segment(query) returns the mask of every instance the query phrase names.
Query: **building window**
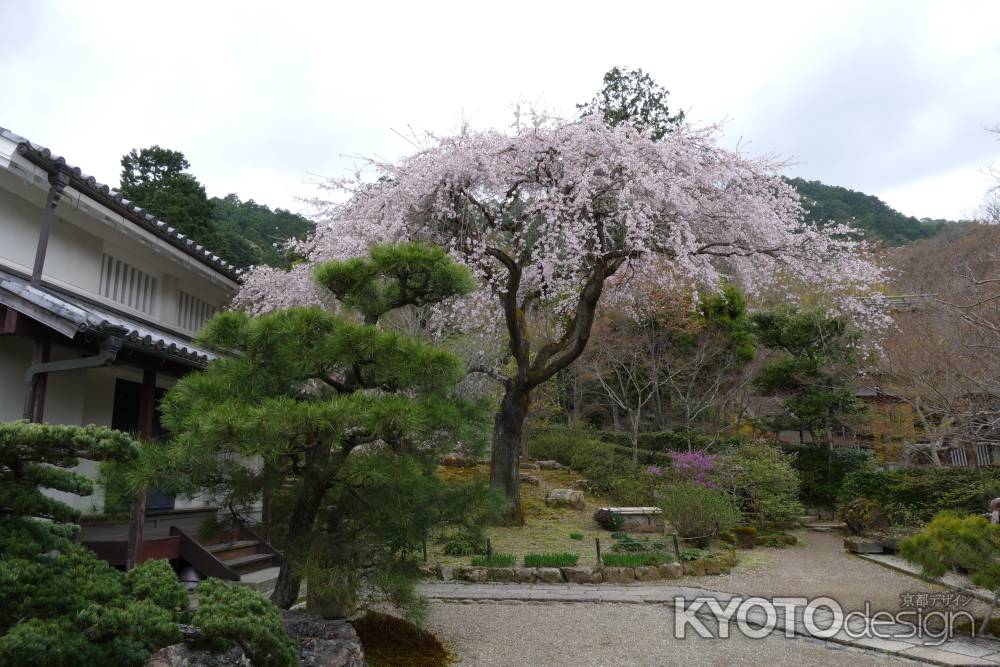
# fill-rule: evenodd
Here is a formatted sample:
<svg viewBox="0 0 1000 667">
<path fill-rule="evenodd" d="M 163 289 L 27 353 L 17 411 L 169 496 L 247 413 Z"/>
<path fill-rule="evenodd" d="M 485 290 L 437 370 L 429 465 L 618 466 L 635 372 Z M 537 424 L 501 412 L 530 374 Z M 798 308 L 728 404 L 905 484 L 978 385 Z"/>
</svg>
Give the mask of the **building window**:
<svg viewBox="0 0 1000 667">
<path fill-rule="evenodd" d="M 157 279 L 144 272 L 129 265 L 122 261 L 107 254 L 103 254 L 99 289 L 101 295 L 110 300 L 141 312 L 152 314 L 155 307 L 157 295 Z"/>
<path fill-rule="evenodd" d="M 205 322 L 209 319 L 217 312 L 217 308 L 183 291 L 179 291 L 178 298 L 178 306 L 177 321 L 179 326 L 190 331 L 195 332 L 201 329 Z"/>
</svg>

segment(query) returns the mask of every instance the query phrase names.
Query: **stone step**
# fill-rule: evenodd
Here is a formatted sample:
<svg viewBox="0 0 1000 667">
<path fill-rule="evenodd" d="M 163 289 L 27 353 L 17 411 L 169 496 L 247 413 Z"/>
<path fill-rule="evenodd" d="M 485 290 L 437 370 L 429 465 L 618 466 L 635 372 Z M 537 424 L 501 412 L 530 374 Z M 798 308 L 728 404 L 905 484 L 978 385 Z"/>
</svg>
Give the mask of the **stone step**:
<svg viewBox="0 0 1000 667">
<path fill-rule="evenodd" d="M 252 589 L 265 595 L 269 594 L 274 590 L 280 570 L 279 566 L 272 566 L 241 575 L 240 580 L 236 584 Z"/>
<path fill-rule="evenodd" d="M 235 572 L 242 574 L 259 570 L 272 564 L 274 560 L 274 555 L 270 553 L 245 555 L 221 560 L 224 564 Z"/>
<path fill-rule="evenodd" d="M 220 560 L 226 561 L 238 557 L 253 555 L 259 553 L 259 548 L 260 542 L 256 540 L 239 540 L 235 541 L 208 545 L 205 548 L 212 553 Z"/>
<path fill-rule="evenodd" d="M 840 522 L 825 522 L 823 523 L 815 523 L 807 524 L 805 527 L 812 531 L 828 533 L 837 530 L 841 530 L 847 527 L 846 523 Z"/>
</svg>

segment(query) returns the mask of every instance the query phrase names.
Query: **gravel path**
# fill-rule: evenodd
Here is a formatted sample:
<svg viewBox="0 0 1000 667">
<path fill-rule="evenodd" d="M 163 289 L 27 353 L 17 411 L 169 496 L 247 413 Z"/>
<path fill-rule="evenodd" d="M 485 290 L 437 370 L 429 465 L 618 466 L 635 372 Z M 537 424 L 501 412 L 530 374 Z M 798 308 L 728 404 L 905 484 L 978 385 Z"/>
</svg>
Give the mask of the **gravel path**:
<svg viewBox="0 0 1000 667">
<path fill-rule="evenodd" d="M 578 603 L 531 603 L 489 602 L 459 603 L 431 602 L 427 626 L 460 658 L 457 664 L 469 667 L 584 667 L 684 665 L 897 665 L 914 663 L 879 654 L 859 651 L 826 642 L 772 635 L 760 640 L 750 640 L 735 633 L 727 639 L 705 639 L 689 636 L 683 640 L 673 639 L 673 610 L 661 605 Z"/>
<path fill-rule="evenodd" d="M 925 582 L 852 555 L 843 549 L 843 536 L 836 533 L 819 533 L 805 530 L 796 532 L 800 545 L 781 549 L 761 548 L 739 554 L 751 560 L 737 567 L 728 575 L 693 578 L 686 577 L 676 583 L 687 586 L 692 585 L 726 592 L 771 597 L 788 595 L 812 597 L 824 595 L 837 599 L 845 610 L 864 610 L 865 601 L 870 601 L 872 610 L 900 610 L 902 593 L 943 591 L 941 586 Z"/>
</svg>

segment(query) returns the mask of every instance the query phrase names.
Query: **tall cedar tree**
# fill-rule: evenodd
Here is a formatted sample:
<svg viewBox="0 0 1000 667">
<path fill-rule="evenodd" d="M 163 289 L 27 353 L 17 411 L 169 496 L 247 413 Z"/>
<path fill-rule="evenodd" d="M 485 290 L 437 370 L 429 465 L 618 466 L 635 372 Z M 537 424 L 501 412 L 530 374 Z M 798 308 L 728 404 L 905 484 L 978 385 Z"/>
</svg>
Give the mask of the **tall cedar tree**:
<svg viewBox="0 0 1000 667">
<path fill-rule="evenodd" d="M 254 664 L 282 667 L 298 664 L 297 649 L 283 630 L 279 613 L 250 590 L 227 587 L 217 582 L 205 582 L 198 590 L 203 606 L 192 614 L 188 608 L 188 596 L 167 561 L 148 561 L 125 573 L 98 559 L 90 550 L 72 541 L 79 512 L 44 492 L 50 490 L 84 496 L 93 492 L 93 482 L 70 469 L 82 458 L 131 466 L 139 460 L 140 446 L 128 435 L 99 426 L 80 427 L 17 422 L 0 425 L 0 600 L 0 665 L 138 666 L 144 664 L 152 651 L 183 640 L 178 623 L 194 624 L 206 640 L 226 638 L 242 645 Z"/>
<path fill-rule="evenodd" d="M 120 193 L 152 214 L 162 219 L 196 242 L 215 252 L 219 252 L 221 243 L 213 227 L 213 207 L 206 194 L 204 186 L 193 176 L 185 171 L 191 166 L 183 153 L 154 145 L 148 148 L 134 149 L 121 158 Z"/>
<path fill-rule="evenodd" d="M 230 353 L 213 362 L 206 372 L 185 377 L 165 396 L 162 419 L 175 436 L 173 457 L 186 471 L 193 486 L 209 487 L 229 503 L 245 504 L 262 495 L 273 498 L 272 531 L 285 553 L 272 601 L 286 609 L 296 602 L 303 576 L 308 576 L 310 598 L 336 599 L 348 610 L 362 588 L 361 572 L 366 572 L 367 590 L 378 589 L 398 603 L 413 591 L 405 572 L 408 560 L 436 526 L 479 521 L 480 500 L 493 497 L 485 486 L 445 485 L 432 474 L 442 447 L 484 438 L 480 406 L 458 398 L 453 390 L 466 371 L 453 354 L 380 327 L 382 317 L 398 308 L 431 304 L 473 289 L 469 272 L 437 248 L 419 244 L 375 246 L 367 257 L 322 264 L 314 271 L 317 282 L 358 313 L 363 323 L 313 307 L 297 307 L 257 316 L 231 311 L 212 318 L 199 337 L 201 344 Z"/>
<path fill-rule="evenodd" d="M 602 88 L 589 103 L 576 105 L 579 110 L 587 114 L 599 114 L 609 127 L 616 127 L 626 122 L 645 133 L 654 141 L 659 141 L 683 122 L 685 115 L 683 111 L 670 115 L 667 100 L 670 92 L 657 83 L 641 69 L 631 70 L 615 66 L 604 75 Z"/>
</svg>

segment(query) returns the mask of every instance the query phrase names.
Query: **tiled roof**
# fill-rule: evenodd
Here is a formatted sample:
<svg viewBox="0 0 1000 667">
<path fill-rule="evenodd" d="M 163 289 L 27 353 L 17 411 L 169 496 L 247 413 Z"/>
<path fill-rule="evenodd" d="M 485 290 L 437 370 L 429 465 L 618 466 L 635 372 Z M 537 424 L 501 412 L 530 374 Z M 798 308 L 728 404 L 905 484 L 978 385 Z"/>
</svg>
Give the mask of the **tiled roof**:
<svg viewBox="0 0 1000 667">
<path fill-rule="evenodd" d="M 44 324 L 52 325 L 59 331 L 71 337 L 79 333 L 124 332 L 123 337 L 130 346 L 161 357 L 170 358 L 203 367 L 218 355 L 195 345 L 181 336 L 109 311 L 91 304 L 79 298 L 44 287 L 33 287 L 28 280 L 0 270 L 0 303 L 35 319 L 42 315 L 45 319 Z"/>
<path fill-rule="evenodd" d="M 241 270 L 210 251 L 125 198 L 120 193 L 93 177 L 82 172 L 80 168 L 69 164 L 64 157 L 55 154 L 50 150 L 0 126 L 0 137 L 16 143 L 18 152 L 48 171 L 59 170 L 69 175 L 73 187 L 121 214 L 136 224 L 236 282 L 240 279 Z"/>
</svg>

